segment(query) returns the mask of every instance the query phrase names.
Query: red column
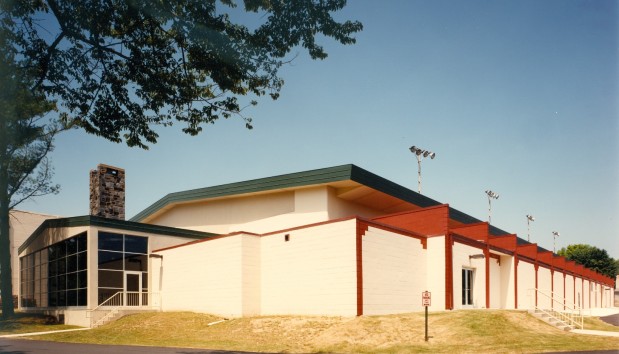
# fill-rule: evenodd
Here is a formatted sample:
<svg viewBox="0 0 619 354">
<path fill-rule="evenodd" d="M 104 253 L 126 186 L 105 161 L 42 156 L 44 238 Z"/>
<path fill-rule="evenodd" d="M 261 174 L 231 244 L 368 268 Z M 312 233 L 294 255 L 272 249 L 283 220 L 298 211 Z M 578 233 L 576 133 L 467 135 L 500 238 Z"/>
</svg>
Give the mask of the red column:
<svg viewBox="0 0 619 354">
<path fill-rule="evenodd" d="M 538 306 L 538 270 L 539 266 L 537 262 L 536 262 L 534 266 L 535 272 L 535 306 Z"/>
<path fill-rule="evenodd" d="M 514 278 L 515 284 L 514 285 L 515 293 L 515 309 L 518 309 L 518 265 L 519 261 L 518 256 L 515 252 L 514 255 Z"/>
<path fill-rule="evenodd" d="M 454 306 L 453 305 L 453 259 L 452 250 L 453 246 L 452 239 L 451 235 L 447 234 L 445 237 L 445 306 L 446 310 L 453 310 Z"/>
<path fill-rule="evenodd" d="M 563 291 L 564 289 L 563 296 L 563 300 L 564 298 L 563 304 L 563 308 L 565 311 L 566 307 L 566 274 L 564 270 L 563 275 Z"/>
<path fill-rule="evenodd" d="M 486 293 L 486 308 L 490 308 L 490 255 L 488 247 L 487 246 L 484 250 L 485 262 L 486 274 L 485 272 Z"/>
</svg>

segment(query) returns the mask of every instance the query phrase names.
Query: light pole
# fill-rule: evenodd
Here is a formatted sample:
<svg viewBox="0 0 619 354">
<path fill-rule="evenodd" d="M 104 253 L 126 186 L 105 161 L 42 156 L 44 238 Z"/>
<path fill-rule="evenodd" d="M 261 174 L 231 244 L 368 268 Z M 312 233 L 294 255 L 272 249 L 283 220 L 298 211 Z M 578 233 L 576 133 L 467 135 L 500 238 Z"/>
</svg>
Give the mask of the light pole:
<svg viewBox="0 0 619 354">
<path fill-rule="evenodd" d="M 530 241 L 530 222 L 535 220 L 534 216 L 528 214 L 526 215 L 527 221 L 527 241 Z"/>
<path fill-rule="evenodd" d="M 426 150 L 424 150 L 415 146 L 413 146 L 408 149 L 416 156 L 418 164 L 418 193 L 422 194 L 421 193 L 421 160 L 426 157 L 430 157 L 432 160 L 437 155 L 433 152 Z"/>
<path fill-rule="evenodd" d="M 559 232 L 555 231 L 552 232 L 553 236 L 553 253 L 557 254 L 556 253 L 556 238 L 560 236 Z"/>
<path fill-rule="evenodd" d="M 494 199 L 498 199 L 499 197 L 500 196 L 496 193 L 490 190 L 486 190 L 485 193 L 487 194 L 488 198 L 489 205 L 488 218 L 488 223 L 491 224 L 491 200 Z"/>
</svg>

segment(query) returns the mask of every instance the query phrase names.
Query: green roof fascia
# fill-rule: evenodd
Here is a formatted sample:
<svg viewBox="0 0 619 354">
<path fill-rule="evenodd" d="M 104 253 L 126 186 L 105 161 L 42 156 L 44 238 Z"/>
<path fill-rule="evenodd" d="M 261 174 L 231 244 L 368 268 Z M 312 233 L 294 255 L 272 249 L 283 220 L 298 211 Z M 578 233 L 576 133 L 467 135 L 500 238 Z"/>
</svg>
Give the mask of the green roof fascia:
<svg viewBox="0 0 619 354">
<path fill-rule="evenodd" d="M 227 184 L 216 186 L 171 193 L 165 196 L 131 218 L 131 221 L 140 221 L 151 215 L 157 211 L 170 204 L 196 201 L 206 199 L 266 191 L 327 183 L 351 179 L 351 172 L 353 165 L 342 165 L 339 166 L 294 173 Z"/>
<path fill-rule="evenodd" d="M 129 220 L 139 222 L 169 204 L 195 201 L 219 197 L 244 194 L 265 191 L 321 184 L 340 181 L 350 180 L 405 201 L 421 207 L 428 207 L 444 204 L 439 202 L 352 164 L 348 164 L 332 167 L 312 170 L 264 178 L 172 193 L 165 196 L 134 216 Z M 481 222 L 478 219 L 450 207 L 449 218 L 467 224 Z M 507 234 L 508 233 L 491 225 L 490 232 L 497 235 Z"/>
<path fill-rule="evenodd" d="M 131 221 L 104 218 L 90 215 L 81 216 L 65 218 L 49 219 L 45 220 L 26 240 L 18 249 L 19 253 L 24 249 L 46 229 L 51 228 L 74 227 L 87 226 L 104 227 L 128 231 L 141 232 L 160 235 L 179 237 L 194 239 L 201 239 L 210 237 L 219 236 L 218 234 L 178 228 L 140 223 Z"/>
</svg>

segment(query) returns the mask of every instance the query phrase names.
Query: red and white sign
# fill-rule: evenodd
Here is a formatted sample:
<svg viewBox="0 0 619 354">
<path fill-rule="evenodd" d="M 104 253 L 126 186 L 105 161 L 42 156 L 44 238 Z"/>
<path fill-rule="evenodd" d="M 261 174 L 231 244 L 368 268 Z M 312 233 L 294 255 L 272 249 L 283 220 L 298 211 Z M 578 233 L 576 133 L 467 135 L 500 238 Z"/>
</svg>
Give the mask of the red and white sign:
<svg viewBox="0 0 619 354">
<path fill-rule="evenodd" d="M 422 294 L 422 306 L 431 306 L 431 293 L 428 291 L 424 291 Z"/>
</svg>

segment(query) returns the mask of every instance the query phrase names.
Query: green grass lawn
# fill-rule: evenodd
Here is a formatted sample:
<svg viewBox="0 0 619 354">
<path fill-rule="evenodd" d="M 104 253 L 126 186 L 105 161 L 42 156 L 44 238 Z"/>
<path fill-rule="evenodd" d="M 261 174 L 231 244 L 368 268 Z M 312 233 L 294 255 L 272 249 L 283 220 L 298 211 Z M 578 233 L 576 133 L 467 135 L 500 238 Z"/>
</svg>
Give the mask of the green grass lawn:
<svg viewBox="0 0 619 354">
<path fill-rule="evenodd" d="M 515 352 L 521 353 L 550 351 L 619 349 L 618 338 L 582 335 L 561 331 L 544 323 L 521 311 L 469 310 L 431 313 L 429 322 L 430 342 L 424 342 L 424 317 L 422 313 L 382 316 L 342 317 L 311 317 L 271 316 L 234 319 L 208 326 L 221 318 L 215 316 L 185 312 L 167 313 L 147 313 L 128 316 L 102 327 L 88 331 L 70 332 L 31 337 L 31 339 L 89 343 L 167 346 L 269 352 L 321 352 L 396 353 L 418 352 L 437 353 L 451 353 L 474 352 L 478 353 Z M 617 329 L 596 319 L 588 319 L 584 327 L 591 329 Z"/>
</svg>

